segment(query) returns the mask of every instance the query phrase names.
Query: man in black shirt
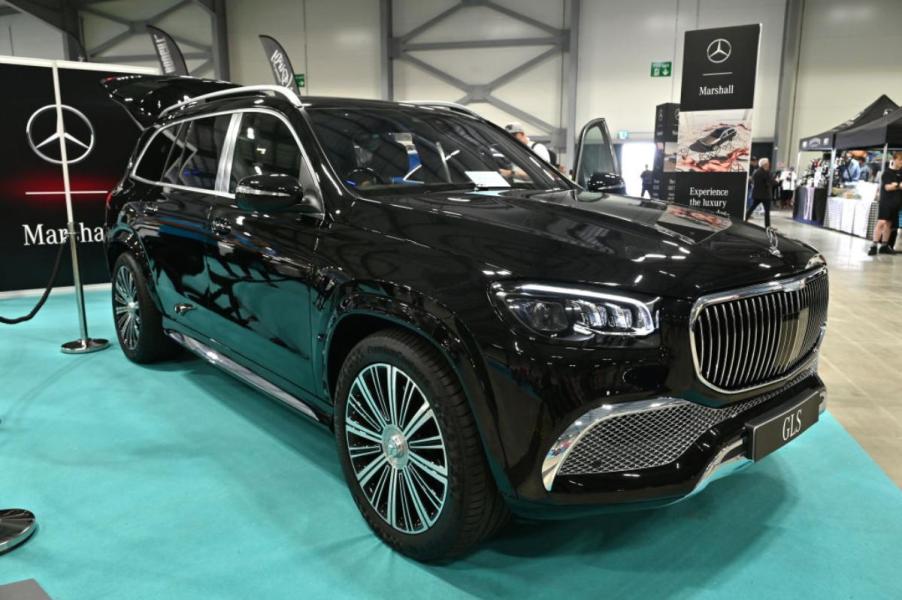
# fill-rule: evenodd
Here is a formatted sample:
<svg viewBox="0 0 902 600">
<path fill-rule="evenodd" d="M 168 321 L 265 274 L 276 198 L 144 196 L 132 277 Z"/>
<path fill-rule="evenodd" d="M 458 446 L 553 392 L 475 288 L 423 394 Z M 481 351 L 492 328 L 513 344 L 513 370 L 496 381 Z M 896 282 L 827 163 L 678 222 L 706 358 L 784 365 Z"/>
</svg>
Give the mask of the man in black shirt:
<svg viewBox="0 0 902 600">
<path fill-rule="evenodd" d="M 770 227 L 770 206 L 775 182 L 770 170 L 770 161 L 766 158 L 761 158 L 758 162 L 758 168 L 752 173 L 752 204 L 747 213 L 746 220 L 750 218 L 752 214 L 759 204 L 763 204 L 765 213 L 765 227 Z"/>
<path fill-rule="evenodd" d="M 872 256 L 878 253 L 885 254 L 895 254 L 894 250 L 888 243 L 892 229 L 898 225 L 899 213 L 902 206 L 902 150 L 894 153 L 892 162 L 885 168 L 880 181 L 880 196 L 878 210 L 878 221 L 874 231 L 873 243 L 868 251 L 868 255 Z"/>
<path fill-rule="evenodd" d="M 640 175 L 642 186 L 642 190 L 640 196 L 644 198 L 647 191 L 651 198 L 651 194 L 653 179 L 653 173 L 649 170 L 649 166 L 645 164 L 645 169 Z"/>
</svg>

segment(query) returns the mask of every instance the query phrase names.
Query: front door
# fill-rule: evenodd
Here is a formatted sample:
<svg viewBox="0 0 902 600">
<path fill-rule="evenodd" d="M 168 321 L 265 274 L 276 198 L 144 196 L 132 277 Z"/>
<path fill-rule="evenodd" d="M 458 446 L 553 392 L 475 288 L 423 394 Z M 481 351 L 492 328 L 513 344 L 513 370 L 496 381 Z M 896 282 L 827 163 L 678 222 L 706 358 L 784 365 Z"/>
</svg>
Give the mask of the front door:
<svg viewBox="0 0 902 600">
<path fill-rule="evenodd" d="M 233 351 L 294 386 L 309 391 L 316 390 L 312 369 L 311 290 L 316 270 L 315 250 L 321 220 L 293 208 L 271 214 L 254 213 L 238 208 L 232 200 L 218 199 L 210 214 L 211 229 L 214 237 L 207 258 L 211 289 L 210 306 L 218 321 L 216 331 L 221 341 Z M 241 179 L 247 176 L 265 174 L 284 174 L 298 178 L 303 164 L 300 142 L 284 117 L 268 109 L 241 112 L 241 121 L 234 134 L 233 159 L 228 170 L 228 191 L 233 192 Z"/>
</svg>

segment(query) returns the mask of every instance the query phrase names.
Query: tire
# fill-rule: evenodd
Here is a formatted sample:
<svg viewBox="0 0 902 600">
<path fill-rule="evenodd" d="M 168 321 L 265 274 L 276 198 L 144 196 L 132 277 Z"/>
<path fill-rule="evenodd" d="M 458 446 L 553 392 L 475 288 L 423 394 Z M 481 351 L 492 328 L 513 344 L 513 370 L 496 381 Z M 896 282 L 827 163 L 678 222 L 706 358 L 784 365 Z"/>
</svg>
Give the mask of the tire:
<svg viewBox="0 0 902 600">
<path fill-rule="evenodd" d="M 489 470 L 477 428 L 458 379 L 432 344 L 409 332 L 387 329 L 365 338 L 352 349 L 341 368 L 336 388 L 334 429 L 342 468 L 355 503 L 376 535 L 394 549 L 419 561 L 440 561 L 462 555 L 503 526 L 510 514 Z M 391 411 L 389 380 L 394 381 L 396 410 Z M 369 403 L 363 389 L 367 390 L 373 403 Z M 388 508 L 394 496 L 394 511 Z"/>
<path fill-rule="evenodd" d="M 123 352 L 131 361 L 144 364 L 156 362 L 173 356 L 178 348 L 175 343 L 166 336 L 163 330 L 161 315 L 151 296 L 146 279 L 140 266 L 132 254 L 125 252 L 116 259 L 112 272 L 112 303 L 114 323 L 119 344 Z"/>
</svg>

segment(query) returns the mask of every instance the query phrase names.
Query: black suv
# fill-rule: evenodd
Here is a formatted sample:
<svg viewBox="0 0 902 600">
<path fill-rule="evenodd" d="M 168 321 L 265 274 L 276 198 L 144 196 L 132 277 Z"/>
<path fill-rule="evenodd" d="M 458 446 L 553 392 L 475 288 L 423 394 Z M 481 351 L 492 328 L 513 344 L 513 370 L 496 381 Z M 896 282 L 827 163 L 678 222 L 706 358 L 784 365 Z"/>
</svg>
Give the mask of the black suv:
<svg viewBox="0 0 902 600">
<path fill-rule="evenodd" d="M 459 555 L 500 528 L 511 513 L 528 517 L 576 516 L 600 510 L 666 505 L 696 492 L 715 477 L 759 459 L 816 422 L 826 399 L 815 365 L 826 319 L 827 275 L 823 260 L 811 247 L 714 214 L 643 199 L 583 190 L 497 127 L 459 106 L 293 96 L 277 86 L 244 87 L 186 78 L 124 77 L 105 81 L 107 88 L 145 129 L 124 176 L 107 201 L 107 249 L 113 284 L 113 312 L 122 351 L 140 364 L 167 358 L 181 345 L 334 431 L 341 463 L 354 501 L 376 534 L 395 549 L 423 561 Z"/>
</svg>

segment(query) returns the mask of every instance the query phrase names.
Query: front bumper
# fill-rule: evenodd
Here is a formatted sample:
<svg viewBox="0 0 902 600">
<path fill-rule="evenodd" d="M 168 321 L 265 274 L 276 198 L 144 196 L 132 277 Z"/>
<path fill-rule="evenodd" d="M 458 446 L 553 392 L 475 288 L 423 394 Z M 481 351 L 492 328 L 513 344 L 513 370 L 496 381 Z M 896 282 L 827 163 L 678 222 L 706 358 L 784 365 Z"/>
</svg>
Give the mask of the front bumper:
<svg viewBox="0 0 902 600">
<path fill-rule="evenodd" d="M 802 398 L 819 395 L 821 412 L 826 408 L 826 393 L 823 383 L 810 369 L 775 391 L 722 408 L 714 409 L 680 399 L 668 398 L 600 406 L 583 414 L 561 435 L 546 455 L 542 467 L 543 491 L 528 498 L 521 495 L 511 500 L 511 507 L 520 515 L 537 518 L 561 518 L 608 511 L 663 506 L 683 499 L 701 491 L 708 483 L 750 465 L 751 441 L 746 426 L 749 420 L 783 406 L 791 406 Z"/>
</svg>

